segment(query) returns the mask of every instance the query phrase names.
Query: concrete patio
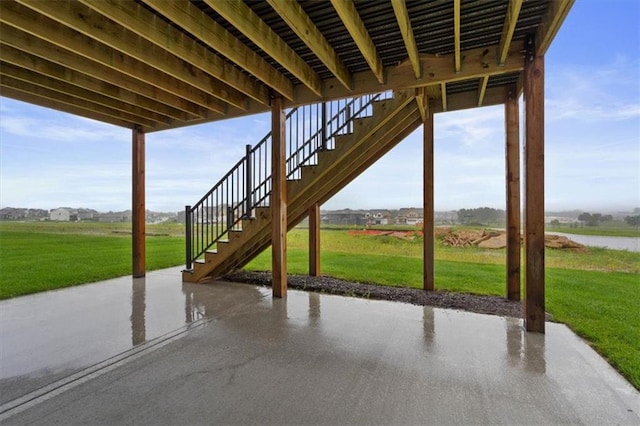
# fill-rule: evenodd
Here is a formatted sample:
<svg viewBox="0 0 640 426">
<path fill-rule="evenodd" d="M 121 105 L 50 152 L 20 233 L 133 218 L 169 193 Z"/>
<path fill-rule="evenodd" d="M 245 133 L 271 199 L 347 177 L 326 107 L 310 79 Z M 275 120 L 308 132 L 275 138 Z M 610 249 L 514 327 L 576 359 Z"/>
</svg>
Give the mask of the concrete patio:
<svg viewBox="0 0 640 426">
<path fill-rule="evenodd" d="M 0 420 L 4 424 L 525 424 L 640 424 L 640 395 L 592 349 L 563 325 L 548 322 L 546 335 L 522 331 L 521 320 L 395 303 L 290 291 L 286 299 L 272 298 L 270 289 L 248 285 L 219 282 L 207 285 L 180 283 L 179 267 L 150 273 L 143 279 L 127 277 L 0 302 L 1 361 L 0 366 Z"/>
</svg>

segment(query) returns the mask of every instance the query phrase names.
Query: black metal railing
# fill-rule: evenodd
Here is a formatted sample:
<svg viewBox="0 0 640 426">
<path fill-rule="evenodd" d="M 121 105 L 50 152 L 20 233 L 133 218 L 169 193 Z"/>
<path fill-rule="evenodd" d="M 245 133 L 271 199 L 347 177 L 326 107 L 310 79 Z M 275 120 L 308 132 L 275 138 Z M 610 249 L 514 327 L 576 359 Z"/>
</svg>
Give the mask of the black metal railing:
<svg viewBox="0 0 640 426">
<path fill-rule="evenodd" d="M 255 207 L 268 206 L 271 192 L 271 131 L 257 145 L 246 145 L 246 153 L 217 184 L 194 205 L 185 207 L 186 241 L 186 268 L 190 271 L 194 262 L 234 230 L 240 230 L 241 222 L 252 218 Z M 392 91 L 294 108 L 287 112 L 285 126 L 287 155 L 286 164 L 286 175 L 288 179 L 300 179 L 302 166 L 317 164 L 317 156 L 319 151 L 335 149 L 335 136 L 352 133 L 354 119 L 371 116 L 373 111 L 373 102 L 391 98 Z"/>
</svg>

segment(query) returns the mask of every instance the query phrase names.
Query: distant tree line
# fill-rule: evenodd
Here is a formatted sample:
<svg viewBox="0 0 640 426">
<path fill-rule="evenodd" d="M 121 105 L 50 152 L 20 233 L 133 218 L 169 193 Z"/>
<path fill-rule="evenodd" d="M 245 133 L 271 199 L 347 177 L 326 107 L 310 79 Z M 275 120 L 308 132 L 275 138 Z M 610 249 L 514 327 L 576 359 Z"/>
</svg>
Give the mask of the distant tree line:
<svg viewBox="0 0 640 426">
<path fill-rule="evenodd" d="M 481 208 L 465 209 L 460 209 L 457 213 L 459 222 L 463 224 L 474 224 L 487 225 L 491 224 L 504 223 L 506 215 L 504 210 L 485 207 L 479 207 Z"/>
<path fill-rule="evenodd" d="M 629 225 L 635 227 L 640 226 L 640 214 L 638 215 L 625 217 L 624 221 Z"/>
<path fill-rule="evenodd" d="M 578 220 L 582 222 L 585 226 L 598 226 L 600 223 L 605 222 L 612 221 L 613 219 L 612 215 L 603 215 L 599 213 L 592 213 L 584 212 L 578 216 Z"/>
</svg>

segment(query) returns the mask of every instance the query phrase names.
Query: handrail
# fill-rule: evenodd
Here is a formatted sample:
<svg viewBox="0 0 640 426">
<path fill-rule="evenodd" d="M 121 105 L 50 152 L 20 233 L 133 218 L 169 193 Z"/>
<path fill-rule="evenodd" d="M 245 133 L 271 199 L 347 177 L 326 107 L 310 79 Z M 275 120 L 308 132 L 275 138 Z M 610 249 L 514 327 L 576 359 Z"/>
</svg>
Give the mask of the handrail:
<svg viewBox="0 0 640 426">
<path fill-rule="evenodd" d="M 246 145 L 246 155 L 241 159 L 193 206 L 185 206 L 186 242 L 186 270 L 192 269 L 193 263 L 225 237 L 229 238 L 232 231 L 238 230 L 242 220 L 250 219 L 255 208 L 269 205 L 271 190 L 271 131 L 254 146 Z M 306 105 L 289 110 L 286 115 L 285 127 L 287 156 L 286 163 L 286 179 L 300 179 L 302 166 L 317 164 L 317 156 L 319 151 L 335 149 L 335 136 L 352 133 L 354 120 L 372 115 L 373 102 L 391 98 L 392 91 L 352 98 L 326 103 Z"/>
</svg>

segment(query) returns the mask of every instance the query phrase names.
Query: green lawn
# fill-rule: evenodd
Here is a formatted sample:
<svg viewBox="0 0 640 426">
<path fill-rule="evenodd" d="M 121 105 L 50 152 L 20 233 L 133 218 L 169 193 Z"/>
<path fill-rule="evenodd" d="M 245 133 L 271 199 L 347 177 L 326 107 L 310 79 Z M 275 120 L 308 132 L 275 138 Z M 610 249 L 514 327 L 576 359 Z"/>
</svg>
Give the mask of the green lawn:
<svg viewBox="0 0 640 426">
<path fill-rule="evenodd" d="M 11 227 L 4 223 L 0 228 L 0 299 L 102 280 L 131 274 L 131 262 L 132 244 L 129 235 L 130 227 L 96 224 L 89 226 L 82 224 L 74 229 L 71 225 L 75 224 L 38 223 L 32 228 L 26 224 L 13 223 Z M 184 260 L 184 238 L 172 236 L 147 237 L 146 256 L 147 270 L 159 269 L 182 264 Z"/>
<path fill-rule="evenodd" d="M 583 235 L 604 236 L 627 237 L 640 237 L 640 227 L 635 226 L 631 226 L 622 221 L 611 221 L 598 224 L 598 226 L 581 226 L 574 228 L 564 225 L 565 226 L 560 225 L 554 226 L 547 224 L 545 228 L 547 232 L 560 232 L 570 234 Z"/>
<path fill-rule="evenodd" d="M 635 386 L 640 389 L 640 253 L 601 249 L 581 251 L 546 250 L 547 310 L 559 321 L 567 324 L 602 354 Z M 131 274 L 131 251 L 130 224 L 58 223 L 46 222 L 30 223 L 0 222 L 0 298 L 4 298 Z M 322 273 L 347 280 L 397 286 L 422 287 L 422 240 L 405 241 L 386 236 L 350 235 L 344 230 L 323 230 L 322 235 Z M 480 294 L 503 295 L 505 278 L 505 251 L 474 248 L 450 248 L 436 244 L 436 285 L 438 289 Z M 147 254 L 147 269 L 151 270 L 183 264 L 184 248 L 183 228 L 180 224 L 147 225 Z M 306 274 L 308 265 L 306 230 L 295 229 L 288 234 L 288 267 L 290 273 Z M 268 250 L 248 265 L 249 270 L 270 270 L 270 254 Z"/>
<path fill-rule="evenodd" d="M 584 338 L 630 381 L 636 388 L 640 388 L 640 253 L 602 249 L 590 249 L 583 252 L 546 250 L 546 308 L 556 321 L 564 323 Z M 421 240 L 407 241 L 386 237 L 374 237 L 363 235 L 350 235 L 345 231 L 322 232 L 322 273 L 351 281 L 422 288 Z M 435 277 L 437 290 L 504 296 L 506 275 L 504 263 L 505 250 L 486 250 L 475 248 L 453 249 L 437 244 L 436 249 Z M 293 274 L 306 274 L 308 266 L 306 232 L 294 230 L 288 234 L 288 271 Z M 266 250 L 246 267 L 252 270 L 270 270 L 270 251 Z"/>
</svg>

